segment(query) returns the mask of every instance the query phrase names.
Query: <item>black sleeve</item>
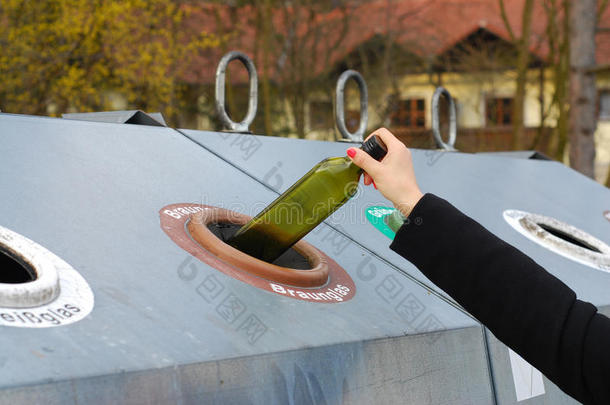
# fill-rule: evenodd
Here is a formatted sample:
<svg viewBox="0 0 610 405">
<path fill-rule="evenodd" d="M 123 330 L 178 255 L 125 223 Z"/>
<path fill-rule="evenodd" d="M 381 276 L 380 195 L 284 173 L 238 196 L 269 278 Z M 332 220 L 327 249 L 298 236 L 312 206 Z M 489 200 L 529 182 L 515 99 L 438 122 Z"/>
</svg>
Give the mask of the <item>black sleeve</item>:
<svg viewBox="0 0 610 405">
<path fill-rule="evenodd" d="M 544 374 L 564 391 L 581 402 L 599 404 L 610 404 L 610 319 L 597 313 L 597 308 L 589 303 L 578 300 L 573 290 L 517 249 L 500 239 L 446 201 L 432 194 L 426 194 L 414 208 L 405 224 L 400 228 L 390 248 L 411 262 L 433 282 L 445 291 L 489 329 L 494 335 Z"/>
</svg>

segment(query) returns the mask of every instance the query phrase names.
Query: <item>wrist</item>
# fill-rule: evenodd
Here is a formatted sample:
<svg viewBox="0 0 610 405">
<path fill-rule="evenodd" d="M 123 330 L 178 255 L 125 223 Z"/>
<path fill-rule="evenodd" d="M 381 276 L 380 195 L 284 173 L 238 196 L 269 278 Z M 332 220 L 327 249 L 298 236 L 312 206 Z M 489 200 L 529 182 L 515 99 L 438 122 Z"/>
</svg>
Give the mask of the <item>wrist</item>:
<svg viewBox="0 0 610 405">
<path fill-rule="evenodd" d="M 412 192 L 395 202 L 394 203 L 395 208 L 399 210 L 405 217 L 409 216 L 413 209 L 423 196 L 423 193 L 419 189 L 415 191 L 417 192 Z"/>
</svg>

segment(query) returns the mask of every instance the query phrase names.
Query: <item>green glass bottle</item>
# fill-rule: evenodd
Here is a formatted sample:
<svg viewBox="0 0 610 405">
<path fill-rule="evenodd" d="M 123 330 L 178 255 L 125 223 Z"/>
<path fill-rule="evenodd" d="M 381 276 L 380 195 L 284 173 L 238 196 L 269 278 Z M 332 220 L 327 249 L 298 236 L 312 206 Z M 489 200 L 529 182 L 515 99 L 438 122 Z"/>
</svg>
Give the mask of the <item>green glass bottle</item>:
<svg viewBox="0 0 610 405">
<path fill-rule="evenodd" d="M 228 242 L 232 246 L 250 255 L 268 262 L 273 262 L 320 223 L 340 207 L 356 193 L 362 170 L 347 157 L 334 157 L 323 160 L 319 163 L 237 232 Z M 373 135 L 360 148 L 379 161 L 384 157 L 387 151 L 377 137 Z"/>
<path fill-rule="evenodd" d="M 390 214 L 389 214 L 384 217 L 384 221 L 393 232 L 397 233 L 404 223 L 407 218 L 397 209 Z"/>
</svg>

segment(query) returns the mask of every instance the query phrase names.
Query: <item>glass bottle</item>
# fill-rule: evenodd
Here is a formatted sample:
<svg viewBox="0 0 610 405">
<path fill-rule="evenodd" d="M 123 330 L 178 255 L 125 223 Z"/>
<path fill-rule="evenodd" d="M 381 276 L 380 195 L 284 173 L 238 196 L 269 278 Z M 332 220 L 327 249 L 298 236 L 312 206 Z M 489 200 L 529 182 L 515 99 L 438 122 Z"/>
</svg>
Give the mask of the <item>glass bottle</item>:
<svg viewBox="0 0 610 405">
<path fill-rule="evenodd" d="M 320 162 L 249 222 L 237 231 L 228 243 L 239 250 L 267 262 L 273 262 L 320 223 L 340 207 L 356 193 L 362 170 L 347 157 L 331 157 Z M 384 157 L 387 151 L 376 135 L 362 143 L 361 149 L 379 161 Z"/>
<path fill-rule="evenodd" d="M 404 223 L 407 218 L 397 209 L 391 213 L 385 216 L 384 221 L 393 232 L 397 233 Z"/>
</svg>

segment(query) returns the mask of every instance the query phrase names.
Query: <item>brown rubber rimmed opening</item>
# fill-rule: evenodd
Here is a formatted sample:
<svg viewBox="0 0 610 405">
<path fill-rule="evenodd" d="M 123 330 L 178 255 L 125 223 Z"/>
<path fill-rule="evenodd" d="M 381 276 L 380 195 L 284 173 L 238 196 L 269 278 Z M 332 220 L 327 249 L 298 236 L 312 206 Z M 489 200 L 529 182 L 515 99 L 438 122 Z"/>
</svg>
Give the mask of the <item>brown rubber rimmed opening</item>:
<svg viewBox="0 0 610 405">
<path fill-rule="evenodd" d="M 296 243 L 292 248 L 298 253 L 307 259 L 312 269 L 304 270 L 284 267 L 268 263 L 246 254 L 225 243 L 210 231 L 206 225 L 217 223 L 225 223 L 243 225 L 249 222 L 251 217 L 221 208 L 208 208 L 192 215 L 187 225 L 188 230 L 193 239 L 203 247 L 221 260 L 242 270 L 268 280 L 288 285 L 303 287 L 320 287 L 327 283 L 329 275 L 329 267 L 322 253 L 312 245 L 302 240 Z"/>
</svg>

